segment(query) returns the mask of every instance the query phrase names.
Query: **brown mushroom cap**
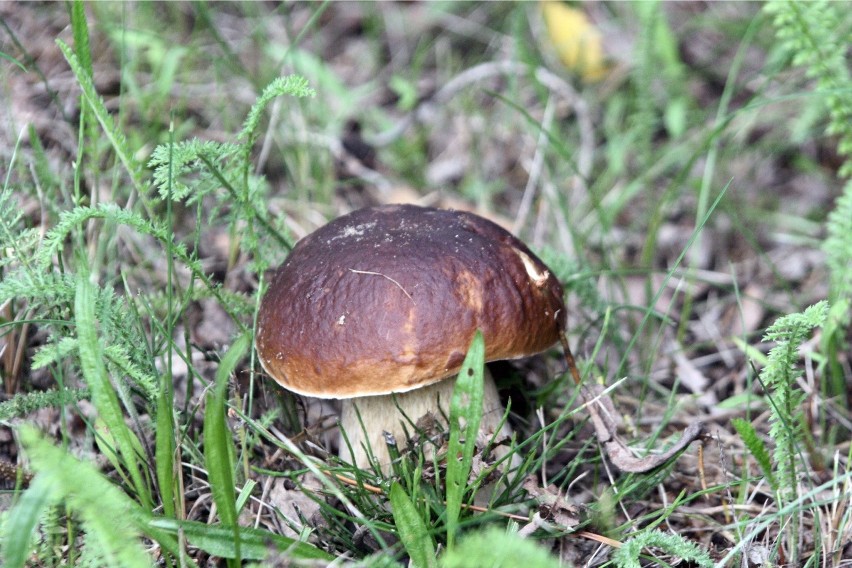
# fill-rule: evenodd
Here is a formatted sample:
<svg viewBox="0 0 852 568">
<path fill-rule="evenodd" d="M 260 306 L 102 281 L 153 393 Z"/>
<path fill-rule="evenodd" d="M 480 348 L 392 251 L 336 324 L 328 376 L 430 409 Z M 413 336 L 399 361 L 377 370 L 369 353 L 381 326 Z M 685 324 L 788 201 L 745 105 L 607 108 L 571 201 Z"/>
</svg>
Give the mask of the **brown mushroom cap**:
<svg viewBox="0 0 852 568">
<path fill-rule="evenodd" d="M 497 225 L 472 213 L 404 205 L 364 208 L 334 220 L 298 242 L 272 280 L 258 313 L 256 344 L 262 367 L 286 389 L 314 397 L 343 398 L 404 392 L 439 381 L 458 372 L 477 328 L 483 331 L 487 361 L 517 358 L 537 353 L 556 343 L 566 316 L 561 285 L 550 271 L 522 242 Z"/>
</svg>

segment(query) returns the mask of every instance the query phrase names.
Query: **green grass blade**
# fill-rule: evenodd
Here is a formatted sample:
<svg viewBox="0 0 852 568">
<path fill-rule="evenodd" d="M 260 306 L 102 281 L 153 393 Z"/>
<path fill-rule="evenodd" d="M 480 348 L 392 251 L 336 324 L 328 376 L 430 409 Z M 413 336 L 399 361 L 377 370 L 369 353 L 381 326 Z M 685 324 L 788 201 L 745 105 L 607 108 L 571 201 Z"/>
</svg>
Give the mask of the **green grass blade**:
<svg viewBox="0 0 852 568">
<path fill-rule="evenodd" d="M 152 560 L 145 552 L 139 540 L 140 533 L 136 521 L 143 513 L 142 508 L 102 475 L 91 464 L 79 461 L 62 449 L 43 439 L 33 427 L 21 427 L 20 438 L 27 450 L 33 469 L 46 480 L 38 484 L 35 489 L 49 487 L 52 491 L 51 498 L 65 501 L 82 521 L 86 530 L 87 540 L 95 544 L 109 566 L 115 566 L 147 568 L 152 565 Z"/>
<path fill-rule="evenodd" d="M 685 246 L 678 256 L 662 281 L 659 285 L 655 294 L 648 304 L 643 317 L 626 347 L 619 363 L 617 375 L 621 376 L 627 374 L 626 367 L 629 355 L 634 351 L 634 346 L 639 339 L 641 331 L 645 328 L 655 312 L 654 308 L 666 289 L 675 272 L 691 249 L 693 245 L 702 233 L 704 227 L 723 199 L 731 185 L 730 180 L 720 191 L 717 197 L 707 211 L 701 222 L 692 232 Z"/>
<path fill-rule="evenodd" d="M 255 480 L 247 480 L 237 496 L 236 501 L 236 507 L 238 515 L 248 503 L 253 491 L 258 484 Z"/>
<path fill-rule="evenodd" d="M 167 258 L 167 313 L 171 315 L 166 320 L 165 336 L 169 341 L 167 356 L 167 371 L 162 374 L 159 394 L 156 404 L 156 436 L 155 440 L 156 472 L 164 516 L 174 517 L 176 508 L 174 487 L 179 476 L 175 470 L 175 463 L 178 432 L 175 427 L 173 403 L 174 399 L 172 370 L 174 349 L 171 344 L 174 335 L 173 296 L 174 256 L 172 252 L 173 234 L 166 244 Z M 168 227 L 173 227 L 173 216 L 171 195 L 173 178 L 170 161 L 167 190 L 170 198 L 166 200 L 166 218 Z M 172 158 L 174 146 L 174 125 L 171 121 L 169 131 L 169 154 Z"/>
<path fill-rule="evenodd" d="M 391 487 L 390 498 L 394 520 L 402 542 L 411 559 L 411 564 L 416 568 L 434 568 L 436 565 L 434 545 L 426 525 L 414 504 L 399 483 L 394 482 Z"/>
<path fill-rule="evenodd" d="M 483 392 L 483 374 L 485 358 L 485 345 L 481 332 L 477 331 L 458 376 L 450 406 L 450 437 L 448 447 L 446 482 L 447 548 L 452 548 L 458 524 L 462 501 L 471 467 L 473 455 L 482 416 Z"/>
<path fill-rule="evenodd" d="M 134 156 L 134 152 L 129 147 L 125 136 L 116 124 L 112 116 L 107 110 L 103 101 L 96 91 L 91 75 L 87 73 L 83 65 L 73 51 L 61 40 L 57 40 L 57 44 L 68 62 L 83 92 L 84 98 L 104 132 L 110 144 L 132 180 L 135 189 L 142 194 L 145 186 L 142 165 Z"/>
<path fill-rule="evenodd" d="M 212 555 L 222 558 L 233 559 L 238 557 L 232 530 L 226 527 L 216 526 L 193 521 L 182 521 L 166 518 L 152 518 L 147 522 L 150 528 L 165 532 L 176 536 L 181 531 L 190 544 Z M 241 527 L 239 557 L 246 560 L 262 560 L 268 556 L 271 549 L 281 552 L 286 551 L 286 555 L 293 558 L 331 562 L 334 557 L 309 544 L 276 534 L 265 530 L 246 527 Z"/>
<path fill-rule="evenodd" d="M 204 421 L 204 457 L 214 501 L 222 524 L 230 530 L 235 549 L 235 559 L 240 560 L 240 530 L 237 520 L 236 497 L 234 486 L 234 469 L 235 453 L 231 432 L 227 427 L 225 415 L 228 378 L 249 349 L 250 336 L 246 334 L 238 338 L 223 357 L 216 374 L 214 387 L 209 393 L 207 398 Z"/>
<path fill-rule="evenodd" d="M 45 509 L 53 503 L 52 494 L 52 481 L 46 476 L 36 476 L 27 491 L 25 491 L 18 502 L 10 513 L 4 527 L 4 535 L 0 565 L 10 568 L 22 568 L 30 554 L 30 544 L 32 540 L 32 536 Z"/>
<path fill-rule="evenodd" d="M 123 459 L 123 464 L 129 475 L 140 502 L 149 511 L 152 506 L 152 498 L 141 468 L 140 458 L 135 449 L 142 447 L 138 439 L 125 423 L 124 416 L 116 393 L 109 380 L 107 371 L 103 361 L 103 350 L 98 338 L 95 316 L 96 293 L 94 286 L 85 274 L 78 275 L 75 299 L 75 316 L 80 362 L 83 375 L 91 391 L 92 401 L 115 442 L 119 453 Z"/>
<path fill-rule="evenodd" d="M 170 517 L 175 515 L 174 485 L 176 473 L 174 469 L 175 463 L 175 438 L 177 434 L 172 413 L 173 409 L 172 402 L 163 390 L 157 399 L 156 408 L 155 454 L 156 462 L 156 471 L 160 496 L 164 514 Z"/>
<path fill-rule="evenodd" d="M 27 72 L 27 68 L 22 62 L 15 58 L 4 52 L 0 51 L 0 59 L 2 59 L 10 62 L 17 66 L 22 72 Z"/>
</svg>

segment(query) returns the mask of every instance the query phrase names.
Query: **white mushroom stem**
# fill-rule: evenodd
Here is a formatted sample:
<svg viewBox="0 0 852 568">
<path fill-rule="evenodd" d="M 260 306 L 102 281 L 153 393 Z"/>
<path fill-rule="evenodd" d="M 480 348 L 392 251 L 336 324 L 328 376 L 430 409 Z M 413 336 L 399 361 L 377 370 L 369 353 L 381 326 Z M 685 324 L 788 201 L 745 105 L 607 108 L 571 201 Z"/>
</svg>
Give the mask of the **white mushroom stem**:
<svg viewBox="0 0 852 568">
<path fill-rule="evenodd" d="M 368 468 L 370 463 L 367 447 L 385 474 L 390 470 L 390 459 L 384 433 L 388 432 L 394 437 L 401 453 L 405 450 L 407 443 L 405 431 L 412 435 L 416 434 L 415 424 L 429 413 L 445 430 L 447 426 L 445 417 L 449 417 L 449 407 L 456 380 L 452 377 L 431 385 L 407 392 L 388 395 L 362 397 L 342 400 L 340 429 L 346 434 L 349 446 L 341 433 L 339 454 L 342 459 L 363 468 Z M 499 440 L 512 437 L 512 429 L 504 422 L 501 426 L 504 410 L 492 377 L 485 368 L 483 391 L 483 413 L 476 445 L 481 447 L 491 439 Z M 503 446 L 494 451 L 499 458 L 507 453 Z M 499 435 L 493 435 L 499 428 Z"/>
</svg>

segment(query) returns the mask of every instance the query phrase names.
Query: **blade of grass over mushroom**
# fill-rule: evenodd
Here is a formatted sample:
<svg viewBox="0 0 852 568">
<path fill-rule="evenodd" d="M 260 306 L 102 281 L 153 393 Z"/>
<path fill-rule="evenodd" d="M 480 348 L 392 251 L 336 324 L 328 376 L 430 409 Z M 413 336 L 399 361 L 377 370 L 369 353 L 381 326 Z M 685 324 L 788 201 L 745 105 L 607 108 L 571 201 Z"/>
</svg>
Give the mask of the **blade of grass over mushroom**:
<svg viewBox="0 0 852 568">
<path fill-rule="evenodd" d="M 175 535 L 182 533 L 190 544 L 214 556 L 230 559 L 237 558 L 237 545 L 230 528 L 212 525 L 194 521 L 183 521 L 167 518 L 152 518 L 147 522 L 150 527 Z M 240 531 L 239 550 L 239 557 L 245 560 L 262 560 L 270 554 L 270 548 L 284 552 L 290 557 L 308 560 L 332 561 L 334 558 L 323 551 L 307 543 L 279 535 L 266 530 L 242 527 Z"/>
<path fill-rule="evenodd" d="M 250 342 L 250 334 L 244 334 L 237 339 L 224 355 L 217 370 L 213 389 L 208 393 L 204 419 L 204 457 L 211 489 L 221 522 L 226 527 L 231 529 L 235 548 L 234 560 L 240 561 L 240 528 L 237 521 L 236 498 L 234 482 L 235 451 L 231 434 L 227 427 L 225 416 L 228 379 L 249 348 Z"/>
<path fill-rule="evenodd" d="M 435 555 L 434 545 L 428 531 L 427 527 L 414 504 L 399 483 L 394 482 L 391 487 L 390 496 L 394 520 L 402 542 L 411 559 L 412 565 L 417 568 L 433 568 L 437 566 Z"/>
<path fill-rule="evenodd" d="M 483 374 L 485 359 L 485 345 L 481 332 L 477 330 L 456 381 L 450 407 L 450 436 L 448 446 L 446 481 L 446 499 L 447 547 L 452 548 L 458 525 L 461 506 L 471 468 L 474 450 L 482 416 L 483 384 Z"/>
<path fill-rule="evenodd" d="M 152 503 L 150 488 L 143 474 L 144 468 L 141 456 L 136 453 L 135 449 L 141 447 L 140 441 L 127 425 L 116 393 L 110 381 L 103 359 L 103 350 L 98 338 L 95 320 L 95 288 L 86 274 L 78 274 L 77 279 L 76 294 L 74 303 L 79 355 L 82 373 L 91 391 L 93 403 L 97 409 L 99 416 L 108 429 L 117 446 L 118 452 L 129 475 L 138 498 L 143 506 L 150 510 Z"/>
</svg>

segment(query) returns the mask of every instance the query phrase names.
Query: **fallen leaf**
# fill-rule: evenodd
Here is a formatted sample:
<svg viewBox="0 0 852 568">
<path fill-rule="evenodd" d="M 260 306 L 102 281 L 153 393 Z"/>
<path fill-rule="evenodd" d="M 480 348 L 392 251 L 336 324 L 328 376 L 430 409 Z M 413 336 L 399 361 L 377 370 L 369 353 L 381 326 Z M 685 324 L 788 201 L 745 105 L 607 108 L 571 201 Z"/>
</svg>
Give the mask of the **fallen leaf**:
<svg viewBox="0 0 852 568">
<path fill-rule="evenodd" d="M 570 528 L 579 525 L 579 509 L 564 496 L 556 486 L 552 484 L 545 488 L 541 488 L 534 476 L 528 476 L 522 486 L 527 492 L 538 504 L 538 512 L 543 519 L 551 521 L 562 528 Z"/>
<path fill-rule="evenodd" d="M 320 495 L 323 485 L 311 474 L 306 474 L 301 481 L 302 487 L 292 487 L 292 483 L 289 479 L 281 477 L 275 479 L 266 499 L 266 504 L 277 509 L 278 514 L 288 521 L 283 523 L 284 535 L 293 538 L 299 538 L 300 534 L 292 527 L 301 527 L 303 519 L 311 519 L 319 515 L 320 507 L 316 500 L 308 495 L 305 491 L 310 491 Z"/>
<path fill-rule="evenodd" d="M 594 82 L 603 79 L 609 69 L 604 59 L 602 34 L 589 20 L 584 12 L 557 1 L 549 1 L 542 4 L 542 12 L 549 38 L 564 65 L 570 70 L 579 74 L 585 82 Z"/>
<path fill-rule="evenodd" d="M 635 457 L 628 446 L 617 434 L 616 411 L 611 399 L 599 385 L 582 385 L 580 389 L 580 397 L 590 414 L 598 440 L 603 446 L 612 463 L 621 471 L 633 473 L 643 473 L 648 472 L 664 464 L 681 452 L 692 442 L 704 434 L 704 425 L 701 421 L 693 423 L 685 429 L 679 441 L 667 450 L 661 453 L 648 455 L 642 458 Z"/>
</svg>

